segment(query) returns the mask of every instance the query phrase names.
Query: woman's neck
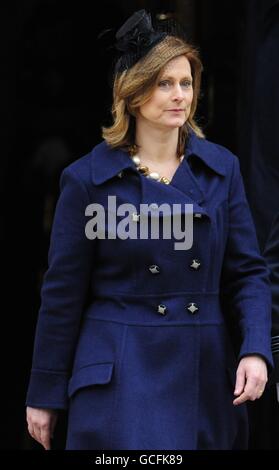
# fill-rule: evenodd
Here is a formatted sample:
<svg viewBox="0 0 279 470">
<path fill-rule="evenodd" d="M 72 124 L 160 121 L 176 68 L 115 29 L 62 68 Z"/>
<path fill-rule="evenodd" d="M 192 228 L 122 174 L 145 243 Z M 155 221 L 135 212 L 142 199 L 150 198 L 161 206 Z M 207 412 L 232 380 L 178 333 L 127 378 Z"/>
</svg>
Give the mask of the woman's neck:
<svg viewBox="0 0 279 470">
<path fill-rule="evenodd" d="M 170 163 L 177 159 L 178 128 L 168 130 L 148 127 L 144 125 L 137 126 L 135 142 L 139 147 L 138 154 L 140 158 L 144 158 L 145 161 L 153 162 L 154 164 L 159 163 Z"/>
</svg>

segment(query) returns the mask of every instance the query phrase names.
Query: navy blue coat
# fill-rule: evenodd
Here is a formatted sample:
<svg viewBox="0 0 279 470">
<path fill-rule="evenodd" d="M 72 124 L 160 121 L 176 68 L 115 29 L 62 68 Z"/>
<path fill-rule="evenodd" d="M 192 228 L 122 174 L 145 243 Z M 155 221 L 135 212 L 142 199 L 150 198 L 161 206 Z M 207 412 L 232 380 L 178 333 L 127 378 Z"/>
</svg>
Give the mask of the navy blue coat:
<svg viewBox="0 0 279 470">
<path fill-rule="evenodd" d="M 246 200 L 237 158 L 226 149 L 192 134 L 187 145 L 184 159 L 176 171 L 169 186 L 147 178 L 139 173 L 128 154 L 120 150 L 111 150 L 104 141 L 96 146 L 92 152 L 68 166 L 63 172 L 61 180 L 61 193 L 55 213 L 49 256 L 49 266 L 42 288 L 42 301 L 37 327 L 32 371 L 27 400 L 29 406 L 58 409 L 69 408 L 67 449 L 218 449 L 245 448 L 247 444 L 246 404 L 236 407 L 232 406 L 235 375 L 238 360 L 248 354 L 260 354 L 272 365 L 270 342 L 271 297 L 266 266 L 259 253 L 253 224 Z M 85 207 L 94 202 L 107 207 L 107 195 L 116 195 L 118 204 L 130 202 L 139 209 L 141 203 L 193 204 L 194 241 L 191 250 L 174 251 L 173 240 L 107 239 L 89 240 L 85 235 L 85 226 L 89 219 L 85 214 Z M 223 307 L 222 298 L 226 299 L 234 321 L 240 328 L 242 337 L 239 355 L 235 357 L 226 321 L 229 311 Z M 199 270 L 193 267 L 193 259 L 199 260 Z M 154 265 L 158 267 L 155 271 L 149 268 Z"/>
</svg>

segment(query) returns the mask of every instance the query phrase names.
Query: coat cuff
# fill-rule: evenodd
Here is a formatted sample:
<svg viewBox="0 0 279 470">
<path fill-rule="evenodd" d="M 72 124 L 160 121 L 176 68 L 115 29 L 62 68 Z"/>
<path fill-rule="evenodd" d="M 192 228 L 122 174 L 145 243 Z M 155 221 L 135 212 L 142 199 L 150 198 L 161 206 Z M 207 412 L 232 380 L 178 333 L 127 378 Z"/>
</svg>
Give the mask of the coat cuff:
<svg viewBox="0 0 279 470">
<path fill-rule="evenodd" d="M 33 368 L 31 375 L 27 394 L 26 405 L 31 407 L 53 409 L 68 409 L 68 396 L 67 391 L 69 379 L 68 374 L 60 371 L 38 370 Z"/>
<path fill-rule="evenodd" d="M 252 327 L 251 329 L 245 329 L 243 342 L 241 346 L 239 356 L 239 360 L 246 356 L 256 354 L 262 356 L 265 360 L 267 364 L 269 374 L 273 371 L 274 364 L 271 350 L 270 339 L 266 334 L 266 331 L 261 328 Z"/>
</svg>

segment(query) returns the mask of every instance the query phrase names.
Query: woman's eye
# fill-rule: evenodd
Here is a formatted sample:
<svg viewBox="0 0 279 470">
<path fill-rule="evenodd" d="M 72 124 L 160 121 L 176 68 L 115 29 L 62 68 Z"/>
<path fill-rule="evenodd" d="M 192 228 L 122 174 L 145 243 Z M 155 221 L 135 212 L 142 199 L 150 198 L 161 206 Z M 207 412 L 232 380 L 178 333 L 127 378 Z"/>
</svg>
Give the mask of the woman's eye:
<svg viewBox="0 0 279 470">
<path fill-rule="evenodd" d="M 191 81 L 184 81 L 183 83 L 182 81 L 182 86 L 185 87 L 191 87 L 192 83 Z"/>
<path fill-rule="evenodd" d="M 159 82 L 159 86 L 160 86 L 164 87 L 169 85 L 171 83 L 167 80 L 164 80 Z"/>
<path fill-rule="evenodd" d="M 167 87 L 172 85 L 172 83 L 168 80 L 163 80 L 159 82 L 159 86 L 162 87 Z M 186 81 L 181 82 L 181 86 L 184 87 L 188 88 L 191 87 L 192 83 L 190 80 L 186 80 Z"/>
</svg>

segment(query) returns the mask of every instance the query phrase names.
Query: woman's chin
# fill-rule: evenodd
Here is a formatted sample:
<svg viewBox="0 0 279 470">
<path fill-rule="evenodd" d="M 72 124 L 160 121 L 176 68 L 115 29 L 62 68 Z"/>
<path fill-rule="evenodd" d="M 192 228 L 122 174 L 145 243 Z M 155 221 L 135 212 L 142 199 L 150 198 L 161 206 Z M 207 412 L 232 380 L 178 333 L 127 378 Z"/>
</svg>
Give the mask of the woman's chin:
<svg viewBox="0 0 279 470">
<path fill-rule="evenodd" d="M 170 128 L 174 128 L 181 127 L 185 124 L 186 120 L 185 119 L 181 119 L 180 117 L 180 119 L 176 118 L 176 119 L 169 120 L 169 121 L 165 123 L 166 126 Z"/>
</svg>

